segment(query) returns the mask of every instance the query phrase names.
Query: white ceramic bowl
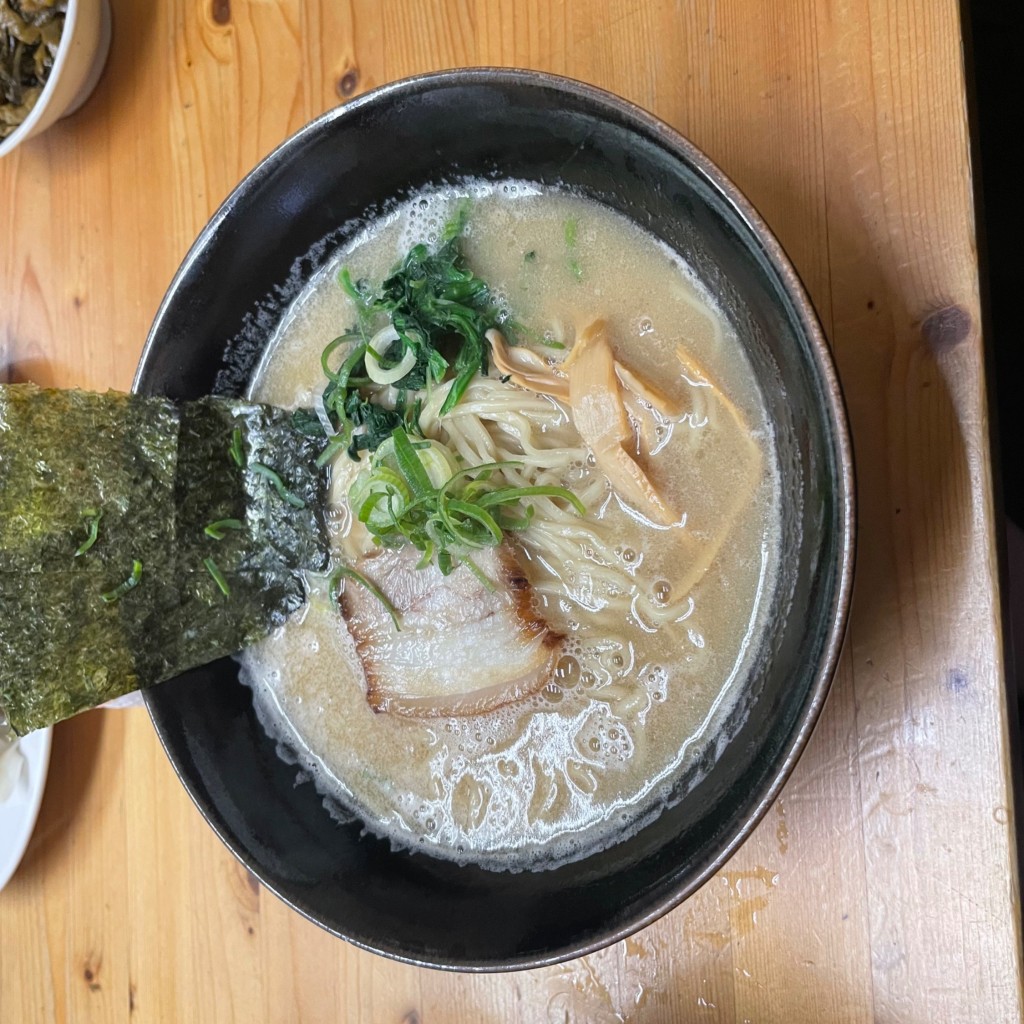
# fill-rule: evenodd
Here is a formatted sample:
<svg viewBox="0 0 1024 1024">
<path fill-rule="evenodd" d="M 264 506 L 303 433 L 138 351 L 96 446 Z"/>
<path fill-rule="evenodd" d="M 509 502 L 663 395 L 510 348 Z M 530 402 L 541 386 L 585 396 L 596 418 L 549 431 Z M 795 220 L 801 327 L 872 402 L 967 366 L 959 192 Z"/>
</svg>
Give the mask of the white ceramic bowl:
<svg viewBox="0 0 1024 1024">
<path fill-rule="evenodd" d="M 29 843 L 40 809 L 48 771 L 53 729 L 49 727 L 34 732 L 18 741 L 18 754 L 22 766 L 13 790 L 0 804 L 0 891 L 4 888 L 16 870 Z"/>
<path fill-rule="evenodd" d="M 5 156 L 26 140 L 44 131 L 59 119 L 78 110 L 95 88 L 106 62 L 111 40 L 111 20 L 109 0 L 68 0 L 66 18 L 53 68 L 35 105 L 25 120 L 0 145 L 0 157 Z"/>
</svg>

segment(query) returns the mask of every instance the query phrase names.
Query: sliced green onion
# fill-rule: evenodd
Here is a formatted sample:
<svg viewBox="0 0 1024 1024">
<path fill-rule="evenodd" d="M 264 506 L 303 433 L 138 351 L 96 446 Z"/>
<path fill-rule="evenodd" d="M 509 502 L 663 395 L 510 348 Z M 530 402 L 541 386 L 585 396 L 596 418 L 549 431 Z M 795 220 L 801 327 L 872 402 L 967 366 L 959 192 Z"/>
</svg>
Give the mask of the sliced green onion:
<svg viewBox="0 0 1024 1024">
<path fill-rule="evenodd" d="M 432 561 L 435 549 L 435 545 L 432 539 L 427 538 L 424 545 L 421 557 L 416 566 L 417 571 L 427 568 Z"/>
<path fill-rule="evenodd" d="M 480 506 L 485 507 L 517 501 L 524 497 L 543 496 L 560 498 L 570 503 L 579 516 L 585 516 L 586 508 L 577 496 L 566 488 L 555 486 L 528 486 L 524 487 L 511 487 L 495 490 L 481 496 L 476 503 Z"/>
<path fill-rule="evenodd" d="M 419 498 L 429 493 L 434 489 L 419 457 L 410 442 L 408 436 L 402 428 L 396 428 L 392 434 L 394 442 L 394 455 L 399 468 L 408 483 L 414 497 Z"/>
<path fill-rule="evenodd" d="M 305 501 L 286 486 L 278 473 L 261 462 L 251 462 L 249 468 L 254 472 L 270 481 L 281 499 L 290 505 L 298 509 L 302 509 L 306 507 Z"/>
<path fill-rule="evenodd" d="M 439 416 L 445 415 L 454 407 L 465 392 L 470 382 L 472 374 L 460 376 L 454 379 L 439 412 Z"/>
<path fill-rule="evenodd" d="M 344 266 L 338 274 L 338 280 L 342 288 L 349 297 L 362 309 L 366 303 L 366 298 L 352 281 L 349 269 Z"/>
<path fill-rule="evenodd" d="M 143 569 L 142 562 L 137 559 L 133 561 L 133 566 L 131 575 L 116 587 L 109 591 L 101 594 L 101 599 L 106 603 L 116 602 L 129 591 L 137 586 L 141 580 Z"/>
<path fill-rule="evenodd" d="M 493 593 L 496 589 L 494 584 L 482 571 L 470 557 L 464 556 L 461 560 L 461 564 L 465 565 L 488 591 Z"/>
<path fill-rule="evenodd" d="M 458 463 L 454 455 L 438 440 L 411 441 L 402 428 L 397 426 L 371 457 L 370 466 L 360 472 L 348 490 L 348 500 L 355 518 L 365 524 L 377 543 L 397 549 L 408 543 L 422 553 L 416 567 L 421 570 L 433 562 L 444 576 L 468 559 L 467 552 L 501 545 L 506 531 L 528 529 L 534 514 L 533 505 L 521 506 L 523 499 L 542 496 L 565 500 L 582 516 L 586 508 L 569 489 L 553 486 L 504 487 L 490 480 L 493 473 L 523 464 L 518 461 L 493 462 L 451 471 Z"/>
<path fill-rule="evenodd" d="M 208 557 L 203 559 L 203 563 L 208 572 L 224 596 L 226 597 L 230 596 L 230 587 L 226 579 L 214 560 Z"/>
<path fill-rule="evenodd" d="M 397 612 L 393 605 L 383 592 L 371 581 L 357 571 L 346 566 L 338 566 L 331 575 L 329 581 L 329 592 L 333 601 L 337 601 L 339 595 L 341 578 L 350 579 L 366 589 L 381 602 L 391 618 L 397 631 L 401 630 L 400 620 Z"/>
<path fill-rule="evenodd" d="M 242 432 L 241 428 L 236 426 L 233 430 L 231 444 L 229 450 L 230 457 L 238 467 L 244 466 L 244 454 L 242 440 Z"/>
<path fill-rule="evenodd" d="M 210 523 L 204 529 L 204 533 L 211 538 L 220 541 L 225 535 L 225 531 L 230 530 L 242 530 L 244 525 L 239 519 L 229 518 Z"/>
<path fill-rule="evenodd" d="M 447 502 L 447 507 L 452 512 L 458 513 L 483 527 L 490 538 L 490 543 L 496 546 L 502 542 L 502 532 L 493 518 L 477 504 L 466 502 L 456 499 L 452 499 Z M 474 546 L 485 546 L 488 542 L 475 539 L 469 540 L 470 535 L 463 529 L 452 530 L 462 534 L 466 541 Z"/>
<path fill-rule="evenodd" d="M 323 371 L 330 381 L 334 382 L 344 387 L 355 367 L 366 352 L 365 344 L 356 344 L 352 350 L 345 358 L 337 371 L 331 369 L 329 359 L 336 349 L 344 344 L 361 341 L 359 335 L 351 332 L 347 332 L 333 340 L 325 347 L 321 355 L 321 363 Z"/>
<path fill-rule="evenodd" d="M 466 196 L 457 201 L 453 214 L 446 223 L 441 231 L 440 240 L 442 246 L 462 235 L 469 215 L 471 203 Z"/>
<path fill-rule="evenodd" d="M 578 281 L 583 277 L 582 269 L 576 254 L 578 237 L 578 221 L 576 217 L 571 217 L 566 220 L 564 227 L 564 237 L 568 258 L 568 265 L 571 272 Z"/>
<path fill-rule="evenodd" d="M 489 476 L 490 472 L 508 467 L 517 467 L 523 465 L 522 461 L 514 460 L 484 463 L 477 466 L 467 467 L 456 472 L 445 484 L 442 489 L 447 491 L 458 479 L 471 474 L 475 474 L 474 480 L 484 480 Z"/>
<path fill-rule="evenodd" d="M 351 437 L 351 429 L 346 429 L 332 438 L 325 447 L 315 461 L 316 467 L 321 469 L 329 463 L 342 451 L 347 450 Z"/>
<path fill-rule="evenodd" d="M 367 376 L 376 384 L 389 385 L 399 382 L 411 372 L 417 361 L 417 352 L 412 344 L 405 345 L 404 350 L 396 363 L 389 367 L 384 367 L 381 361 L 383 353 L 388 351 L 395 341 L 401 341 L 401 335 L 394 325 L 390 323 L 372 336 L 366 350 L 365 363 Z"/>
<path fill-rule="evenodd" d="M 441 487 L 449 480 L 453 472 L 457 472 L 457 465 L 447 447 L 438 441 L 427 439 L 420 441 L 409 441 L 409 445 L 423 469 L 431 487 Z M 373 458 L 374 469 L 384 466 L 399 466 L 395 450 L 395 439 L 393 435 L 378 445 Z"/>
<path fill-rule="evenodd" d="M 98 537 L 99 524 L 103 514 L 102 510 L 86 509 L 83 514 L 87 521 L 88 525 L 88 533 L 86 538 L 74 553 L 74 557 L 79 557 L 83 555 L 93 547 Z"/>
<path fill-rule="evenodd" d="M 510 516 L 504 512 L 498 517 L 496 517 L 496 521 L 501 529 L 506 532 L 513 531 L 520 531 L 529 528 L 532 522 L 534 512 L 533 505 L 526 507 L 526 514 L 522 516 Z"/>
</svg>

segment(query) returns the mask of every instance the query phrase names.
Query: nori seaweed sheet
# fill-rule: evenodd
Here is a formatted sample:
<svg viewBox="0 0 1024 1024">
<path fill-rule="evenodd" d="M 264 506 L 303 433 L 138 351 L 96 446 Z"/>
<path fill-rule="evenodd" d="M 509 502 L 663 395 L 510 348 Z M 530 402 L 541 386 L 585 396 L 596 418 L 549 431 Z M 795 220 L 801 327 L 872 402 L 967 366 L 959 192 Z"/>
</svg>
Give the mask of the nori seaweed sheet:
<svg viewBox="0 0 1024 1024">
<path fill-rule="evenodd" d="M 112 576 L 106 590 L 130 573 L 133 557 L 149 565 L 168 556 L 160 547 L 167 543 L 168 509 L 173 503 L 177 457 L 178 413 L 171 402 L 111 392 L 101 395 L 76 391 L 43 390 L 30 385 L 0 386 L 0 571 L 76 570 Z M 78 560 L 73 555 L 88 533 L 86 510 L 103 510 L 99 535 L 104 539 Z"/>
<path fill-rule="evenodd" d="M 161 398 L 39 389 L 31 385 L 0 386 L 0 701 L 15 732 L 22 734 L 238 650 L 264 636 L 304 602 L 301 570 L 322 571 L 328 561 L 323 519 L 324 475 L 314 466 L 319 444 L 293 427 L 289 412 L 232 399 L 210 398 L 177 406 Z M 297 509 L 283 500 L 269 480 L 250 467 L 256 461 L 273 468 L 305 507 Z M 135 560 L 142 564 L 142 579 L 113 602 L 101 598 L 130 577 Z M 97 540 L 83 555 L 74 554 L 88 535 L 89 514 L 102 510 Z M 242 530 L 225 530 L 220 541 L 205 534 L 206 525 L 224 519 L 240 520 Z M 236 426 L 241 431 L 244 466 L 235 464 L 229 451 Z M 226 596 L 203 562 L 213 558 L 230 591 Z"/>
</svg>

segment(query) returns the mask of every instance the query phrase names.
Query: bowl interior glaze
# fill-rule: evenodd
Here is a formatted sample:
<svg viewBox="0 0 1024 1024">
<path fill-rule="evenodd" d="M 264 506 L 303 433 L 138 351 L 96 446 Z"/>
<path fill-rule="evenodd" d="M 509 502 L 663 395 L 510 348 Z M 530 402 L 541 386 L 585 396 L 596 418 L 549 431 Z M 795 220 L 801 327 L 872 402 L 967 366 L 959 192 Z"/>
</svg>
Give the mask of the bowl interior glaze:
<svg viewBox="0 0 1024 1024">
<path fill-rule="evenodd" d="M 784 500 L 782 579 L 755 675 L 718 741 L 677 786 L 678 800 L 630 839 L 578 862 L 542 872 L 496 873 L 394 850 L 353 821 L 339 826 L 324 810 L 319 793 L 276 754 L 229 659 L 204 667 L 145 693 L 153 722 L 180 778 L 212 827 L 264 884 L 306 916 L 361 947 L 419 964 L 468 970 L 498 970 L 537 966 L 592 951 L 651 922 L 695 890 L 742 843 L 777 793 L 805 743 L 827 693 L 845 626 L 853 558 L 852 460 L 839 391 L 819 326 L 801 286 L 778 245 L 749 205 L 697 149 L 641 110 L 594 88 L 536 73 L 479 69 L 444 73 L 389 85 L 319 118 L 283 144 L 241 183 L 200 236 L 178 272 L 154 323 L 136 378 L 136 390 L 185 400 L 215 391 L 241 393 L 275 323 L 305 281 L 366 218 L 422 187 L 468 176 L 513 177 L 572 187 L 631 217 L 683 255 L 722 305 L 758 374 L 777 433 Z"/>
</svg>

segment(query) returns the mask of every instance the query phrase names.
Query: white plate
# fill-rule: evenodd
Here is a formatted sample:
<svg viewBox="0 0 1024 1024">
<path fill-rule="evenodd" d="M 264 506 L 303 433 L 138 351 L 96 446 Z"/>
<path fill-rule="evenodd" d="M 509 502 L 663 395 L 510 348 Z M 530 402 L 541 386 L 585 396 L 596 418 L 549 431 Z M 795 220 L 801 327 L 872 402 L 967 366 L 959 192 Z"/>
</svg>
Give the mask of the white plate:
<svg viewBox="0 0 1024 1024">
<path fill-rule="evenodd" d="M 4 888 L 16 870 L 27 846 L 39 812 L 49 764 L 52 734 L 52 727 L 34 732 L 18 741 L 18 748 L 24 759 L 21 776 L 8 798 L 0 804 L 0 891 Z"/>
</svg>

